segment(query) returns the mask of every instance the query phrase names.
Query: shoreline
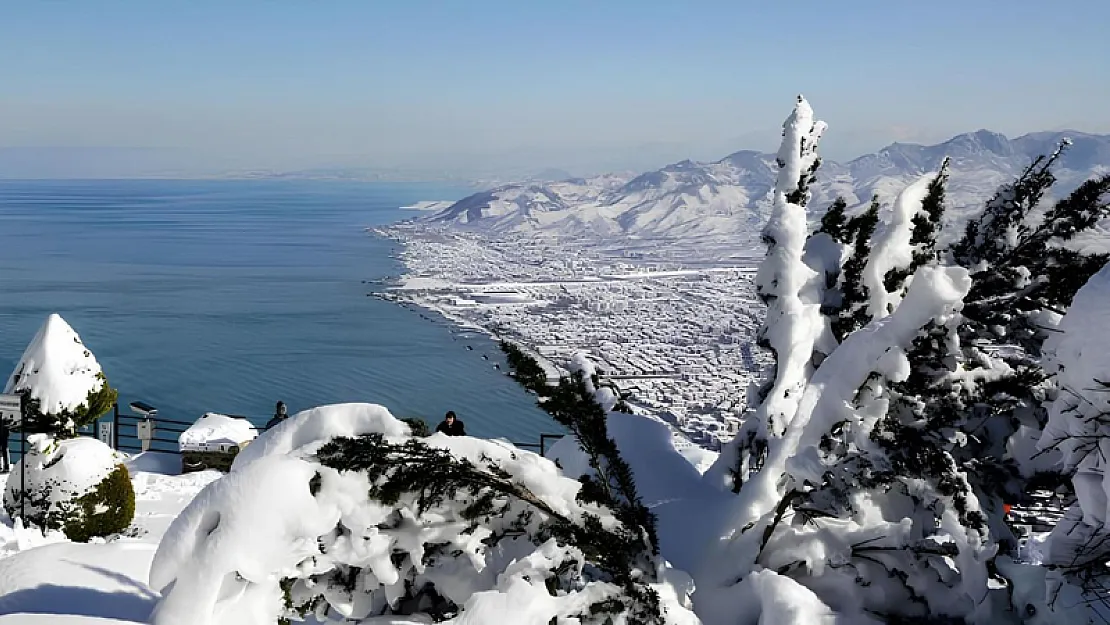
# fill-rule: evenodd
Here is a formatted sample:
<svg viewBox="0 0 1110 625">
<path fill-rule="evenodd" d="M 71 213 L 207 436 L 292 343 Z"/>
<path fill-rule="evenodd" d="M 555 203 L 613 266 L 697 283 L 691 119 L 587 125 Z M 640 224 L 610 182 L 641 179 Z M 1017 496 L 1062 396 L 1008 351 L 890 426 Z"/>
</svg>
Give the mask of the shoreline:
<svg viewBox="0 0 1110 625">
<path fill-rule="evenodd" d="M 510 341 L 541 363 L 550 380 L 565 373 L 574 354 L 584 353 L 631 403 L 669 423 L 679 436 L 706 450 L 716 451 L 736 434 L 743 419 L 746 392 L 763 373 L 769 357 L 755 346 L 761 303 L 755 292 L 756 254 L 732 245 L 705 250 L 702 256 L 679 261 L 671 247 L 653 251 L 621 249 L 608 240 L 555 242 L 537 241 L 523 235 L 489 238 L 481 233 L 444 228 L 410 219 L 369 231 L 398 245 L 392 256 L 399 266 L 376 297 L 433 312 L 455 327 L 482 333 L 496 341 Z"/>
</svg>

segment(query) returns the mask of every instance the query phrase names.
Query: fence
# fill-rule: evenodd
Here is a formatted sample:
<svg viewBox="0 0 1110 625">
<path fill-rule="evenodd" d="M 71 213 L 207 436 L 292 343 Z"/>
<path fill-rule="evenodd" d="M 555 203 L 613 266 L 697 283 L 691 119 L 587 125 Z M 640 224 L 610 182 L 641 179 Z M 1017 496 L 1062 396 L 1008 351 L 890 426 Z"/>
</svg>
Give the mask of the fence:
<svg viewBox="0 0 1110 625">
<path fill-rule="evenodd" d="M 115 404 L 110 412 L 91 425 L 78 430 L 79 435 L 98 438 L 118 450 L 127 453 L 137 453 L 142 451 L 142 444 L 139 434 L 139 424 L 148 419 L 153 422 L 154 430 L 149 450 L 167 453 L 179 454 L 178 437 L 194 423 L 190 421 L 176 420 L 161 416 L 151 407 L 141 402 L 134 402 L 130 405 L 141 409 L 134 414 L 121 413 L 119 403 Z M 549 433 L 541 433 L 538 442 L 512 442 L 515 447 L 531 450 L 544 456 L 550 442 L 563 438 L 565 434 Z M 19 462 L 22 440 L 25 435 L 20 432 L 12 432 L 8 442 L 9 457 L 13 463 Z M 243 418 L 255 422 L 248 417 L 237 415 L 227 415 L 237 418 Z M 262 426 L 256 426 L 261 432 Z"/>
</svg>

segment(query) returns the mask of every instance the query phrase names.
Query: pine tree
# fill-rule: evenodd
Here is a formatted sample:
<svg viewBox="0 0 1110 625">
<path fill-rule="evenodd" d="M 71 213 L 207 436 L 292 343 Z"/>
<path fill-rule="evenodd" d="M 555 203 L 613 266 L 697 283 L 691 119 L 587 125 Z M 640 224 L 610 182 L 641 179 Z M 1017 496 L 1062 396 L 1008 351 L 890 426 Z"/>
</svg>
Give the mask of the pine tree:
<svg viewBox="0 0 1110 625">
<path fill-rule="evenodd" d="M 415 496 L 416 515 L 459 501 L 470 501 L 460 515 L 471 524 L 470 532 L 480 529 L 493 517 L 515 519 L 504 532 L 493 534 L 486 542 L 491 549 L 504 539 L 525 535 L 538 546 L 552 538 L 582 554 L 582 562 L 569 562 L 552 574 L 547 587 L 552 594 L 574 591 L 590 581 L 603 581 L 618 585 L 624 592 L 618 597 L 609 597 L 590 605 L 580 618 L 599 625 L 619 615 L 638 625 L 663 625 L 665 621 L 657 593 L 647 584 L 653 580 L 655 556 L 649 549 L 639 528 L 627 525 L 606 528 L 598 516 L 587 514 L 579 521 L 552 507 L 485 455 L 476 463 L 453 455 L 446 449 L 431 447 L 416 438 L 394 443 L 378 433 L 354 438 L 336 438 L 320 448 L 316 455 L 321 465 L 341 471 L 356 471 L 366 475 L 370 484 L 369 499 L 390 507 Z M 337 588 L 355 591 L 358 567 L 341 567 L 313 580 L 313 585 L 334 594 Z M 302 591 L 296 602 L 302 615 L 316 608 L 323 594 L 307 599 Z M 434 546 L 424 558 L 424 566 L 435 566 L 438 561 L 455 557 L 448 553 L 440 553 Z M 527 528 L 538 514 L 545 518 L 538 532 L 531 536 Z"/>
<path fill-rule="evenodd" d="M 1024 225 L 1053 178 L 1047 168 L 1059 154 L 1041 159 L 1016 182 L 1002 189 L 981 217 L 970 222 L 965 238 L 946 254 L 938 251 L 937 236 L 943 222 L 947 160 L 937 175 L 923 177 L 900 194 L 889 222 L 877 228 L 877 202 L 853 224 L 834 211 L 822 223 L 822 233 L 852 247 L 823 310 L 841 344 L 811 374 L 785 419 L 784 434 L 766 437 L 760 463 L 735 461 L 739 500 L 732 510 L 732 534 L 699 577 L 697 601 L 725 601 L 756 570 L 794 578 L 843 614 L 868 614 L 884 622 L 947 622 L 981 619 L 998 605 L 1007 605 L 1008 575 L 1022 566 L 1003 556 L 1013 539 L 1002 520 L 1002 503 L 1020 495 L 1024 483 L 1006 456 L 1006 442 L 1021 419 L 1033 419 L 1044 390 L 1036 354 L 1045 335 L 1043 322 L 1066 309 L 1075 291 L 1108 257 L 1069 250 L 1067 241 L 1109 215 L 1110 176 L 1089 181 L 1047 213 L 1039 225 Z M 795 357 L 810 354 L 807 327 L 778 338 L 795 346 Z M 737 437 L 740 450 L 758 438 L 750 431 Z M 856 585 L 858 593 L 843 593 L 845 585 Z"/>
<path fill-rule="evenodd" d="M 567 429 L 587 456 L 593 475 L 582 476 L 584 501 L 601 504 L 613 509 L 616 516 L 629 527 L 638 529 L 642 534 L 642 542 L 655 554 L 659 553 L 655 516 L 642 502 L 638 494 L 631 469 L 621 456 L 614 440 L 608 434 L 606 409 L 598 401 L 600 378 L 583 357 L 577 358 L 570 375 L 562 377 L 555 387 L 547 385 L 545 377 L 541 383 L 535 375 L 516 376 L 523 386 L 526 379 L 543 388 L 531 388 L 542 398 L 538 405 L 558 423 Z M 514 345 L 509 364 L 515 372 L 543 371 L 537 362 Z M 613 410 L 628 411 L 628 405 L 618 398 L 613 406 Z"/>
<path fill-rule="evenodd" d="M 723 449 L 720 457 L 707 474 L 725 486 L 738 491 L 746 476 L 762 465 L 769 440 L 782 435 L 803 389 L 823 351 L 831 349 L 831 332 L 821 310 L 827 279 L 826 262 L 812 262 L 823 269 L 816 270 L 806 262 L 806 244 L 809 239 L 805 207 L 809 198 L 808 189 L 821 162 L 816 150 L 826 125 L 814 119 L 812 108 L 803 97 L 799 96 L 794 110 L 784 123 L 777 163 L 779 167 L 771 216 L 762 234 L 768 251 L 756 277 L 757 294 L 769 309 L 757 339 L 759 345 L 771 351 L 774 357 L 774 366 L 766 381 L 755 394 L 759 407 L 749 415 L 740 434 Z M 829 219 L 831 228 L 836 216 Z"/>
<path fill-rule="evenodd" d="M 878 223 L 879 201 L 876 195 L 867 210 L 851 219 L 846 226 L 846 243 L 851 242 L 851 251 L 843 266 L 835 298 L 825 313 L 832 316 L 832 330 L 837 343 L 841 342 L 851 333 L 865 326 L 870 320 L 867 310 L 868 294 L 867 289 L 862 282 L 862 275 L 870 250 L 871 238 Z"/>
</svg>

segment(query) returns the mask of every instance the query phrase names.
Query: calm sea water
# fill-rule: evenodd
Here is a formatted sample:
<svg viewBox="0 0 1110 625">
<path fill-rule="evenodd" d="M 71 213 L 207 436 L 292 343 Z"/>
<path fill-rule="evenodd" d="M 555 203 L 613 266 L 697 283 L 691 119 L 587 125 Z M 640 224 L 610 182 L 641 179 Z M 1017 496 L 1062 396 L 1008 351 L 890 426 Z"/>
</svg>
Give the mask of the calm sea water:
<svg viewBox="0 0 1110 625">
<path fill-rule="evenodd" d="M 360 401 L 384 404 L 397 416 L 422 416 L 434 425 L 446 410 L 455 409 L 472 434 L 527 442 L 558 428 L 513 381 L 492 366 L 501 360 L 491 340 L 422 319 L 419 313 L 366 295 L 372 288 L 362 282 L 399 274 L 401 267 L 390 255 L 396 244 L 366 234 L 364 227 L 391 223 L 413 214 L 398 208 L 418 200 L 460 197 L 462 190 L 423 185 L 277 181 L 0 181 L 0 375 L 7 376 L 47 314 L 57 311 L 78 331 L 120 393 L 121 407 L 137 399 L 157 406 L 162 416 L 192 421 L 207 411 L 246 415 L 264 424 L 278 399 L 286 401 L 291 413 L 322 404 Z"/>
</svg>

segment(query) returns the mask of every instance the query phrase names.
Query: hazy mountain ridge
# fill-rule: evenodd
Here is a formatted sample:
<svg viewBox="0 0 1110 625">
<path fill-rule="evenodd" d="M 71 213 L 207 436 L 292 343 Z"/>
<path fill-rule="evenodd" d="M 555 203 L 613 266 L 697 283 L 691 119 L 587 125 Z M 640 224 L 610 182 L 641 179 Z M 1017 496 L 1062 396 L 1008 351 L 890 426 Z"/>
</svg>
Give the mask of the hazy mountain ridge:
<svg viewBox="0 0 1110 625">
<path fill-rule="evenodd" d="M 569 235 L 592 233 L 660 237 L 680 237 L 741 233 L 755 234 L 766 217 L 777 170 L 774 155 L 743 149 L 715 162 L 682 161 L 636 176 L 613 174 L 549 183 L 533 181 L 505 185 L 469 196 L 424 220 L 497 232 L 536 230 Z M 1073 143 L 1055 168 L 1059 181 L 1055 188 L 1056 197 L 1068 192 L 1093 175 L 1110 171 L 1110 136 L 1068 131 L 1035 132 L 1012 139 L 986 129 L 960 135 L 936 145 L 896 143 L 843 164 L 827 160 L 822 163 L 813 190 L 812 210 L 823 211 L 839 194 L 853 207 L 866 204 L 875 193 L 887 205 L 908 182 L 925 173 L 936 170 L 947 155 L 951 160 L 948 221 L 958 225 L 1002 184 L 1015 178 L 1038 155 L 1049 153 L 1067 136 Z"/>
</svg>

